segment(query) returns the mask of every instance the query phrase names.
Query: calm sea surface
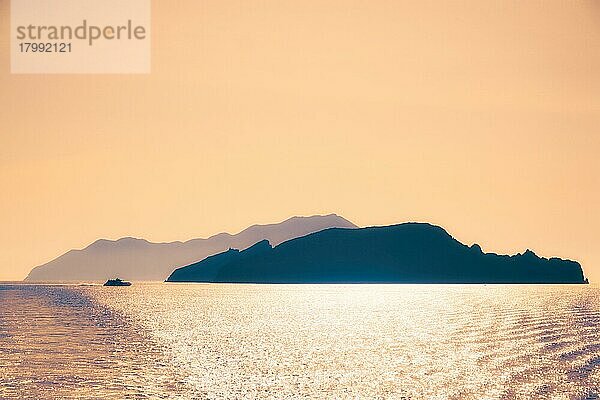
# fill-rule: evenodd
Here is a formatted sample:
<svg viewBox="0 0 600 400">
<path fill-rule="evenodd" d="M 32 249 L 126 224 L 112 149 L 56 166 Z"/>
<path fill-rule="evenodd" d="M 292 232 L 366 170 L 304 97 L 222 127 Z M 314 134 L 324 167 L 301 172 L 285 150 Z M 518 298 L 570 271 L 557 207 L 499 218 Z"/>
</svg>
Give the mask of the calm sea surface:
<svg viewBox="0 0 600 400">
<path fill-rule="evenodd" d="M 0 285 L 0 398 L 175 398 L 242 399 L 246 398 L 421 399 L 600 399 L 600 290 L 599 286 L 471 285 L 241 285 L 215 284 L 135 284 L 130 287 L 15 285 Z"/>
</svg>

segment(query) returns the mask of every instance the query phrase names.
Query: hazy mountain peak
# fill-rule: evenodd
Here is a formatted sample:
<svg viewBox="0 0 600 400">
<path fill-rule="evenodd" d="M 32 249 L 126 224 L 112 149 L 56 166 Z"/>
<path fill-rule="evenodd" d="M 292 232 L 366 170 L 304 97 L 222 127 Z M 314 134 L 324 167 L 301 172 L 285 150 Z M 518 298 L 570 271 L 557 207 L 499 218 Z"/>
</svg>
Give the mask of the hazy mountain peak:
<svg viewBox="0 0 600 400">
<path fill-rule="evenodd" d="M 33 269 L 26 279 L 30 281 L 77 280 L 105 280 L 116 276 L 130 280 L 164 280 L 176 267 L 198 261 L 231 248 L 243 250 L 263 240 L 274 246 L 285 241 L 329 228 L 357 228 L 352 222 L 334 214 L 301 217 L 296 216 L 279 223 L 252 226 L 243 230 L 237 234 L 221 233 L 205 238 L 192 239 L 185 242 L 154 243 L 142 238 L 124 237 L 116 240 L 100 239 L 81 250 L 72 250 L 49 262 Z"/>
<path fill-rule="evenodd" d="M 84 250 L 93 249 L 98 249 L 111 248 L 114 246 L 124 247 L 131 246 L 142 246 L 152 244 L 148 241 L 146 239 L 130 237 L 123 237 L 115 240 L 105 239 L 99 239 L 87 246 Z"/>
</svg>

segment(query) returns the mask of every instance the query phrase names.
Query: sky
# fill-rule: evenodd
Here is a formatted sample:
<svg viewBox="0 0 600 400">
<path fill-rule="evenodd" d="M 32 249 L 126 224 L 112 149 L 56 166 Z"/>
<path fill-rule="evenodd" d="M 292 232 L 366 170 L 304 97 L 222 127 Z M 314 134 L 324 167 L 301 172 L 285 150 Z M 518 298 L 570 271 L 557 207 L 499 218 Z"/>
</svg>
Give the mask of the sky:
<svg viewBox="0 0 600 400">
<path fill-rule="evenodd" d="M 578 260 L 593 283 L 600 280 L 600 1 L 490 1 L 218 0 L 152 1 L 152 73 L 145 75 L 10 75 L 9 32 L 9 1 L 0 0 L 0 280 L 22 280 L 31 269 L 73 248 L 81 248 L 99 238 L 142 237 L 152 241 L 186 240 L 225 231 L 234 233 L 252 224 L 278 222 L 291 216 L 336 213 L 362 226 L 418 221 L 441 225 L 464 244 L 480 243 L 484 251 L 513 254 L 529 248 L 545 257 L 556 256 Z"/>
</svg>

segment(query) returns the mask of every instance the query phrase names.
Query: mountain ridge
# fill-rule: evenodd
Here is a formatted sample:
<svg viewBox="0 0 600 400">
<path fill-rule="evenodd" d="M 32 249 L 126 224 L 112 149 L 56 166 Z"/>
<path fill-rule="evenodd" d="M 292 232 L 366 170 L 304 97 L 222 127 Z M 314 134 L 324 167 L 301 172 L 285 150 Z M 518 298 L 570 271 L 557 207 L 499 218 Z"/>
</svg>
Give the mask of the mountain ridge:
<svg viewBox="0 0 600 400">
<path fill-rule="evenodd" d="M 530 250 L 513 255 L 501 255 L 483 252 L 478 244 L 468 246 L 455 239 L 444 229 L 435 225 L 411 222 L 402 224 L 354 229 L 330 228 L 272 246 L 268 242 L 262 241 L 245 250 L 229 250 L 206 259 L 177 269 L 168 277 L 167 282 L 225 282 L 248 283 L 587 283 L 580 264 L 571 260 L 538 257 Z"/>
<path fill-rule="evenodd" d="M 223 232 L 204 238 L 195 238 L 184 241 L 162 242 L 151 242 L 145 239 L 127 236 L 114 240 L 100 238 L 81 249 L 72 249 L 48 262 L 33 268 L 25 280 L 30 281 L 101 281 L 117 276 L 130 280 L 163 280 L 178 266 L 185 265 L 223 251 L 230 247 L 246 248 L 265 238 L 275 243 L 281 242 L 331 227 L 357 228 L 352 222 L 336 214 L 291 217 L 279 223 L 257 224 L 248 227 L 235 234 Z"/>
</svg>

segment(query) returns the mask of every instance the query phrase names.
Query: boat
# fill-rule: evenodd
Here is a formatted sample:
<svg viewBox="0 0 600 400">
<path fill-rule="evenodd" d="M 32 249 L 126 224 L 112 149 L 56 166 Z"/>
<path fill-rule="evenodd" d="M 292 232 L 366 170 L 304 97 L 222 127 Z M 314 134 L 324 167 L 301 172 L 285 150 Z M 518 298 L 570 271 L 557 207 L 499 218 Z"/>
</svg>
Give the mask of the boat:
<svg viewBox="0 0 600 400">
<path fill-rule="evenodd" d="M 105 282 L 103 286 L 131 286 L 131 282 L 125 281 L 118 278 L 114 278 L 116 279 L 110 279 Z"/>
</svg>

